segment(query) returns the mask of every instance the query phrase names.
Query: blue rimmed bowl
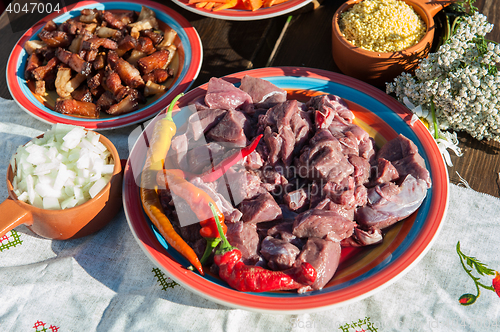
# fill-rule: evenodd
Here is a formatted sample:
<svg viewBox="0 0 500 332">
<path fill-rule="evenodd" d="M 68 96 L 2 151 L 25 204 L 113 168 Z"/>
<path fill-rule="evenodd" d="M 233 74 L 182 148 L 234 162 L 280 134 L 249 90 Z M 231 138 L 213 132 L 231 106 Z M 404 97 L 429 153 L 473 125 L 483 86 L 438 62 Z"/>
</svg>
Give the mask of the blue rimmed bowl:
<svg viewBox="0 0 500 332">
<path fill-rule="evenodd" d="M 167 106 L 176 95 L 189 89 L 199 73 L 201 67 L 203 55 L 201 41 L 196 31 L 186 19 L 170 8 L 153 1 L 145 0 L 140 2 L 126 1 L 83 1 L 63 8 L 58 12 L 54 12 L 43 19 L 26 31 L 14 47 L 7 63 L 6 74 L 8 88 L 12 96 L 22 109 L 39 120 L 49 123 L 61 123 L 82 126 L 88 129 L 113 129 L 144 121 L 156 115 Z M 69 19 L 80 15 L 81 10 L 87 8 L 96 8 L 100 10 L 121 11 L 132 11 L 140 12 L 143 5 L 153 10 L 158 20 L 174 29 L 178 35 L 176 39 L 177 53 L 173 61 L 175 76 L 169 83 L 168 90 L 160 96 L 149 97 L 146 104 L 136 111 L 116 116 L 101 114 L 99 118 L 88 118 L 65 115 L 54 111 L 56 95 L 44 98 L 33 93 L 24 75 L 25 68 L 28 55 L 23 46 L 29 40 L 38 40 L 38 34 L 46 23 L 51 20 L 58 24 L 62 23 Z"/>
</svg>

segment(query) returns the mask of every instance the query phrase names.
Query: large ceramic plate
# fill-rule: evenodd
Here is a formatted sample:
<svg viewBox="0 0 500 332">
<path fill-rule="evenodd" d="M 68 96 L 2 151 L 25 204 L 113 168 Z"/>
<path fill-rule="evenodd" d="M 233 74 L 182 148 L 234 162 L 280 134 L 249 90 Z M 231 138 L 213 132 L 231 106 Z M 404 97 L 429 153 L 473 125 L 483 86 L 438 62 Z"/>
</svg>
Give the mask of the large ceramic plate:
<svg viewBox="0 0 500 332">
<path fill-rule="evenodd" d="M 197 14 L 209 17 L 228 20 L 243 21 L 257 20 L 270 18 L 286 14 L 301 8 L 311 2 L 313 0 L 289 0 L 286 2 L 266 8 L 261 8 L 255 11 L 246 10 L 241 8 L 236 8 L 217 11 L 212 11 L 196 7 L 187 0 L 172 0 L 173 2 L 186 9 Z"/>
<path fill-rule="evenodd" d="M 334 277 L 322 290 L 299 294 L 288 292 L 247 293 L 235 291 L 213 275 L 203 277 L 185 268 L 190 265 L 158 235 L 142 210 L 138 185 L 135 180 L 139 175 L 145 159 L 146 147 L 143 139 L 138 140 L 131 152 L 129 160 L 125 168 L 123 191 L 123 202 L 130 227 L 138 242 L 148 257 L 177 282 L 203 297 L 228 306 L 263 312 L 282 313 L 310 312 L 348 303 L 368 296 L 382 289 L 400 277 L 418 262 L 431 246 L 440 228 L 446 211 L 448 199 L 448 173 L 437 146 L 425 127 L 419 121 L 410 126 L 411 115 L 407 109 L 394 99 L 370 85 L 346 76 L 316 69 L 284 67 L 256 69 L 227 76 L 228 81 L 236 83 L 246 74 L 267 80 L 282 88 L 287 89 L 292 98 L 308 100 L 309 96 L 320 93 L 330 93 L 338 95 L 347 100 L 356 117 L 356 123 L 364 128 L 376 141 L 379 146 L 401 133 L 416 143 L 430 173 L 433 184 L 420 208 L 413 215 L 389 229 L 382 244 L 359 249 L 343 248 L 341 263 Z M 206 93 L 206 84 L 191 91 L 178 101 L 177 108 Z M 179 126 L 186 120 L 182 110 L 174 116 Z M 148 127 L 146 133 L 151 130 L 157 116 Z"/>
<path fill-rule="evenodd" d="M 47 123 L 62 123 L 83 126 L 89 129 L 109 129 L 121 127 L 143 121 L 155 115 L 164 108 L 176 95 L 189 89 L 199 72 L 202 61 L 202 48 L 201 41 L 196 31 L 186 19 L 170 8 L 152 1 L 140 1 L 142 2 L 124 1 L 84 1 L 63 8 L 59 14 L 55 12 L 41 20 L 26 32 L 15 45 L 7 63 L 7 68 L 6 72 L 8 88 L 15 101 L 29 114 Z M 176 42 L 178 52 L 172 63 L 177 67 L 174 79 L 167 83 L 170 89 L 159 97 L 149 97 L 147 104 L 136 111 L 118 116 L 109 116 L 105 114 L 101 114 L 100 118 L 94 119 L 64 115 L 53 110 L 54 98 L 42 99 L 31 91 L 24 76 L 24 70 L 28 56 L 23 46 L 27 40 L 38 39 L 38 34 L 48 20 L 53 20 L 59 24 L 72 17 L 79 16 L 81 10 L 85 8 L 96 8 L 102 10 L 133 10 L 140 13 L 141 4 L 154 10 L 157 18 L 162 22 L 173 28 L 178 34 Z"/>
</svg>

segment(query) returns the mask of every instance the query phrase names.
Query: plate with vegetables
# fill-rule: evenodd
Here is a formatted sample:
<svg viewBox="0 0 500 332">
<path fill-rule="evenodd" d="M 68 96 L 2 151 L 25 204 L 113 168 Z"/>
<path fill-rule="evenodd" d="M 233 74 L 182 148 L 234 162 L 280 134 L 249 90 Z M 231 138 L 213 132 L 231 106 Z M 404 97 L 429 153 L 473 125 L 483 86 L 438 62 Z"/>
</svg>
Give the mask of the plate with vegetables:
<svg viewBox="0 0 500 332">
<path fill-rule="evenodd" d="M 268 313 L 301 313 L 322 310 L 364 298 L 384 288 L 402 276 L 425 255 L 439 232 L 448 204 L 448 173 L 436 144 L 422 123 L 415 120 L 404 106 L 374 87 L 355 79 L 323 70 L 298 67 L 275 67 L 250 70 L 215 79 L 174 100 L 166 112 L 158 115 L 148 126 L 136 142 L 125 167 L 123 189 L 124 210 L 132 233 L 148 257 L 175 281 L 199 295 L 227 306 Z"/>
<path fill-rule="evenodd" d="M 200 15 L 215 18 L 228 20 L 243 21 L 266 19 L 286 14 L 299 9 L 311 2 L 313 0 L 218 0 L 214 1 L 194 0 L 174 0 L 172 1 L 185 9 Z"/>
<path fill-rule="evenodd" d="M 189 89 L 200 70 L 202 61 L 202 48 L 201 41 L 196 31 L 185 18 L 170 8 L 153 1 L 144 1 L 139 4 L 131 1 L 83 1 L 64 8 L 47 16 L 25 32 L 15 46 L 8 60 L 6 73 L 8 87 L 15 101 L 29 114 L 47 123 L 61 123 L 82 126 L 89 129 L 109 129 L 122 127 L 143 121 L 154 116 L 169 104 L 174 96 Z"/>
</svg>

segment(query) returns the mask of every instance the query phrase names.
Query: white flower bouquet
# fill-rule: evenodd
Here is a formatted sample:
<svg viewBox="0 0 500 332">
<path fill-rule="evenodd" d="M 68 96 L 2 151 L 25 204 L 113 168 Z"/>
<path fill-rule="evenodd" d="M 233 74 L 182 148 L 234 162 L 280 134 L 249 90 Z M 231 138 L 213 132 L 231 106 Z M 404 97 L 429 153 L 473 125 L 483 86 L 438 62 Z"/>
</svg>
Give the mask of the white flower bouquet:
<svg viewBox="0 0 500 332">
<path fill-rule="evenodd" d="M 414 112 L 415 116 L 422 120 L 436 140 L 447 163 L 451 166 L 451 161 L 446 149 L 451 148 L 456 154 L 461 155 L 455 131 L 465 131 L 478 140 L 489 139 L 500 142 L 500 74 L 497 67 L 500 62 L 500 45 L 486 39 L 485 35 L 493 29 L 493 25 L 487 22 L 487 17 L 479 13 L 473 5 L 475 0 L 468 0 L 455 4 L 462 9 L 468 7 L 469 11 L 464 10 L 454 19 L 450 29 L 450 33 L 435 53 L 431 53 L 421 61 L 414 75 L 403 73 L 386 85 L 387 94 L 394 93 L 397 99 L 402 102 Z"/>
</svg>

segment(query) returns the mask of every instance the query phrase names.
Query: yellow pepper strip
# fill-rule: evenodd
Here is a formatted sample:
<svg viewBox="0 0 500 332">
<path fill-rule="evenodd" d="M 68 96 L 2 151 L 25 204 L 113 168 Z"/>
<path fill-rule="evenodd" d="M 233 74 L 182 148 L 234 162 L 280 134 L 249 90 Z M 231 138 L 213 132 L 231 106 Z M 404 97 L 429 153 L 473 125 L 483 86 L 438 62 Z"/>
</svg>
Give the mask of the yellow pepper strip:
<svg viewBox="0 0 500 332">
<path fill-rule="evenodd" d="M 191 247 L 176 232 L 163 210 L 156 189 L 152 184 L 156 184 L 156 173 L 163 168 L 165 158 L 170 147 L 171 140 L 176 132 L 176 127 L 171 114 L 174 103 L 184 94 L 180 94 L 174 98 L 169 107 L 166 116 L 162 119 L 156 122 L 150 142 L 150 146 L 141 177 L 141 183 L 140 194 L 143 208 L 145 212 L 160 233 L 171 246 L 181 254 L 204 276 L 203 269 L 198 257 Z"/>
</svg>

